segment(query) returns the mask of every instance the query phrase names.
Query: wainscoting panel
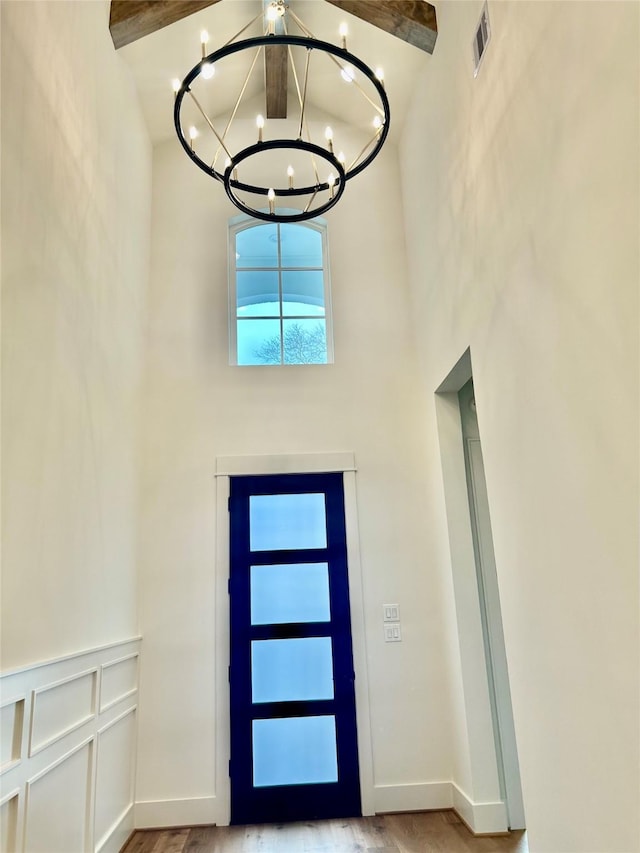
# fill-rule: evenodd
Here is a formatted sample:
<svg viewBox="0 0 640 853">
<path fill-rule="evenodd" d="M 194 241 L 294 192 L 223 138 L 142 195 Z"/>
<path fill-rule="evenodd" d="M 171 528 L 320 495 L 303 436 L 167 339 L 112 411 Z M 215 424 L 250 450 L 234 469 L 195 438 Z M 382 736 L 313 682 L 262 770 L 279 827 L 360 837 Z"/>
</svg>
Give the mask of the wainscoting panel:
<svg viewBox="0 0 640 853">
<path fill-rule="evenodd" d="M 26 812 L 24 849 L 32 853 L 49 853 L 66 850 L 88 850 L 90 829 L 89 822 L 90 798 L 94 742 L 92 738 L 86 742 L 74 748 L 65 756 L 27 782 L 26 795 Z"/>
<path fill-rule="evenodd" d="M 133 750 L 135 745 L 136 723 L 136 706 L 127 709 L 98 732 L 96 792 L 95 809 L 95 827 L 96 851 L 101 851 L 123 821 L 133 804 L 134 770 Z"/>
<path fill-rule="evenodd" d="M 100 714 L 104 712 L 117 703 L 135 694 L 138 682 L 138 654 L 135 653 L 101 666 L 101 674 Z"/>
<path fill-rule="evenodd" d="M 62 737 L 78 728 L 95 717 L 97 680 L 97 668 L 87 671 L 37 689 L 33 690 L 29 748 L 29 757 L 33 756 Z"/>
<path fill-rule="evenodd" d="M 133 828 L 138 676 L 139 637 L 0 674 L 0 694 L 3 700 L 0 710 L 0 853 L 118 853 Z"/>
<path fill-rule="evenodd" d="M 19 790 L 14 790 L 6 795 L 4 799 L 0 802 L 0 843 L 2 851 L 15 849 L 17 833 L 17 826 L 18 806 L 20 793 Z"/>
<path fill-rule="evenodd" d="M 4 772 L 22 759 L 22 739 L 24 720 L 25 697 L 21 696 L 4 702 L 0 709 L 0 771 Z"/>
</svg>

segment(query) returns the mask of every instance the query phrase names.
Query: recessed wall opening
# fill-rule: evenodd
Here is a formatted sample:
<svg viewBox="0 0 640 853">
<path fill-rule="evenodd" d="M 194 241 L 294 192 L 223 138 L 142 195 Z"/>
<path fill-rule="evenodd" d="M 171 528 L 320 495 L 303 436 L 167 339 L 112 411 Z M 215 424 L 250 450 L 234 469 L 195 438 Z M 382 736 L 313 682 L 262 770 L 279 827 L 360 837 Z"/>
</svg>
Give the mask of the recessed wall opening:
<svg viewBox="0 0 640 853">
<path fill-rule="evenodd" d="M 472 791 L 464 792 L 473 804 L 493 802 L 495 807 L 488 831 L 525 828 L 525 818 L 511 699 L 488 497 L 470 354 L 468 349 L 436 391 L 436 403 L 451 557 L 465 708 L 467 719 Z M 482 831 L 475 821 L 483 819 L 481 814 L 475 815 L 473 809 L 468 817 L 476 831 Z"/>
</svg>

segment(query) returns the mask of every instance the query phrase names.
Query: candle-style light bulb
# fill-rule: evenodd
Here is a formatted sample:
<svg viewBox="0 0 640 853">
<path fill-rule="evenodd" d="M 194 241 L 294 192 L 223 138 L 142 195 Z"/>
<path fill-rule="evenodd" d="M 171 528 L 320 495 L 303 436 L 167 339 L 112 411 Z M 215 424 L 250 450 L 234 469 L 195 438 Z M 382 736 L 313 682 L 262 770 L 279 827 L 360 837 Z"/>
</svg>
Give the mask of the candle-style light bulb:
<svg viewBox="0 0 640 853">
<path fill-rule="evenodd" d="M 333 154 L 333 132 L 331 127 L 327 126 L 325 130 L 325 137 L 327 141 L 329 151 Z"/>
<path fill-rule="evenodd" d="M 293 189 L 293 182 L 294 170 L 293 168 L 290 164 L 287 169 L 287 173 L 289 181 L 289 189 Z"/>
<path fill-rule="evenodd" d="M 334 196 L 335 176 L 331 173 L 330 173 L 327 178 L 327 182 L 329 186 L 330 198 L 334 199 Z"/>
<path fill-rule="evenodd" d="M 256 119 L 256 125 L 258 129 L 258 142 L 263 142 L 263 130 L 265 122 L 264 118 L 260 113 Z"/>
<path fill-rule="evenodd" d="M 340 151 L 337 156 L 337 158 L 341 165 L 344 167 L 346 163 L 346 158 L 344 152 Z"/>
<path fill-rule="evenodd" d="M 177 95 L 180 90 L 181 86 L 181 82 L 178 78 L 174 78 L 172 81 L 172 87 L 175 95 Z"/>
<path fill-rule="evenodd" d="M 341 38 L 342 44 L 342 49 L 346 51 L 347 47 L 346 38 L 348 34 L 348 25 L 344 22 L 340 24 L 339 30 L 339 34 Z"/>
<path fill-rule="evenodd" d="M 209 39 L 209 35 L 207 30 L 202 30 L 200 34 L 201 45 L 202 53 L 202 58 L 204 59 L 206 55 L 206 47 L 208 43 Z"/>
<path fill-rule="evenodd" d="M 341 76 L 345 82 L 352 83 L 355 78 L 355 72 L 352 66 L 346 65 L 341 70 Z"/>
<path fill-rule="evenodd" d="M 268 196 L 269 210 L 270 214 L 274 215 L 275 195 L 275 191 L 271 187 L 268 191 Z"/>
<path fill-rule="evenodd" d="M 268 34 L 274 34 L 275 30 L 274 24 L 279 14 L 277 8 L 274 4 L 270 4 L 267 8 L 266 12 L 266 16 L 268 24 Z"/>
<path fill-rule="evenodd" d="M 381 67 L 377 67 L 375 71 L 375 75 L 378 80 L 384 88 L 384 71 Z"/>
<path fill-rule="evenodd" d="M 380 116 L 376 115 L 373 120 L 373 125 L 377 132 L 378 131 L 382 128 L 382 120 Z"/>
<path fill-rule="evenodd" d="M 232 161 L 228 156 L 225 160 L 225 171 L 232 165 Z M 234 168 L 232 174 L 233 180 L 237 182 L 237 168 Z"/>
<path fill-rule="evenodd" d="M 189 136 L 191 148 L 192 151 L 193 149 L 194 140 L 198 137 L 198 130 L 194 127 L 196 126 L 191 126 L 189 129 Z"/>
<path fill-rule="evenodd" d="M 215 68 L 214 64 L 209 62 L 210 63 L 203 63 L 201 69 L 201 74 L 204 79 L 210 79 L 214 76 L 215 72 Z"/>
</svg>

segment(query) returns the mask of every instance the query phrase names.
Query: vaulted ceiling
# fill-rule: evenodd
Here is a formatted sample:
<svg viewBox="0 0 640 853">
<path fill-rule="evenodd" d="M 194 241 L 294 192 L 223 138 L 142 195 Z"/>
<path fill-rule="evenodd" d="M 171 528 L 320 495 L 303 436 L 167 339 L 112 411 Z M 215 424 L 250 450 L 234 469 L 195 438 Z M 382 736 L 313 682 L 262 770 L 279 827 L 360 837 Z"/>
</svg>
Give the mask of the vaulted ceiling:
<svg viewBox="0 0 640 853">
<path fill-rule="evenodd" d="M 157 142 L 172 135 L 172 100 L 170 80 L 182 77 L 199 60 L 199 34 L 201 29 L 208 29 L 211 39 L 207 50 L 212 51 L 234 37 L 261 10 L 264 0 L 112 0 L 109 27 L 114 44 L 132 71 L 152 141 Z M 415 81 L 434 49 L 437 36 L 436 9 L 425 0 L 289 0 L 289 4 L 317 38 L 339 44 L 339 24 L 347 21 L 349 29 L 348 48 L 372 67 L 385 67 L 385 83 L 392 107 L 394 131 L 401 129 Z M 267 100 L 265 111 L 266 117 L 281 118 L 286 117 L 287 89 L 286 58 L 274 44 L 265 54 L 265 73 Z M 332 102 L 331 111 L 340 119 L 340 105 Z M 322 92 L 316 92 L 316 102 L 322 103 Z"/>
<path fill-rule="evenodd" d="M 432 5 L 424 0 L 325 0 L 333 5 L 423 50 L 432 54 L 437 35 L 436 11 Z M 111 0 L 109 28 L 115 47 L 119 48 L 185 17 L 220 2 L 220 0 Z"/>
</svg>

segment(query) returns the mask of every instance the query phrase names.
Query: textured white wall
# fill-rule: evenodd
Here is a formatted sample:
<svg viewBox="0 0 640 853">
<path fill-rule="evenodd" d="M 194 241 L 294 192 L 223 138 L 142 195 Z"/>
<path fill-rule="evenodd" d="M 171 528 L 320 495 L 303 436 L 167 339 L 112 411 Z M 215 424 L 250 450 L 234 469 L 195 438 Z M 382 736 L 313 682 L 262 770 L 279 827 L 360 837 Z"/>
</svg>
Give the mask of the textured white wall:
<svg viewBox="0 0 640 853">
<path fill-rule="evenodd" d="M 108 2 L 2 2 L 2 507 L 2 665 L 12 668 L 136 634 L 136 465 L 135 452 L 137 396 L 142 352 L 142 314 L 148 268 L 151 150 L 130 79 L 108 36 Z"/>
<path fill-rule="evenodd" d="M 441 590 L 434 566 L 425 561 L 425 482 L 431 474 L 425 467 L 422 430 L 425 412 L 415 384 L 414 354 L 410 347 L 406 278 L 396 152 L 390 147 L 371 171 L 358 177 L 328 219 L 334 316 L 335 364 L 326 366 L 230 367 L 228 361 L 227 312 L 227 221 L 236 213 L 220 187 L 192 166 L 174 140 L 155 148 L 149 342 L 144 404 L 143 471 L 141 489 L 141 627 L 144 637 L 137 800 L 152 801 L 212 796 L 214 769 L 214 652 L 215 484 L 213 479 L 215 456 L 343 451 L 355 451 L 371 697 L 375 781 L 379 786 L 450 779 L 446 685 L 442 661 Z M 383 640 L 382 603 L 401 603 L 404 642 L 385 646 Z"/>
<path fill-rule="evenodd" d="M 493 36 L 478 79 L 472 78 L 471 41 L 482 3 L 439 3 L 439 38 L 434 57 L 416 91 L 401 149 L 409 276 L 423 391 L 428 398 L 470 344 L 474 372 L 478 415 L 483 445 L 531 850 L 536 852 L 638 851 L 638 480 L 638 7 L 636 3 L 489 2 Z M 433 548 L 445 559 L 448 547 L 441 498 L 424 521 L 434 535 Z M 471 784 L 464 726 L 459 722 L 454 770 L 462 787 Z M 430 461 L 439 455 L 434 411 L 423 434 Z M 454 720 L 464 720 L 461 699 Z"/>
</svg>

